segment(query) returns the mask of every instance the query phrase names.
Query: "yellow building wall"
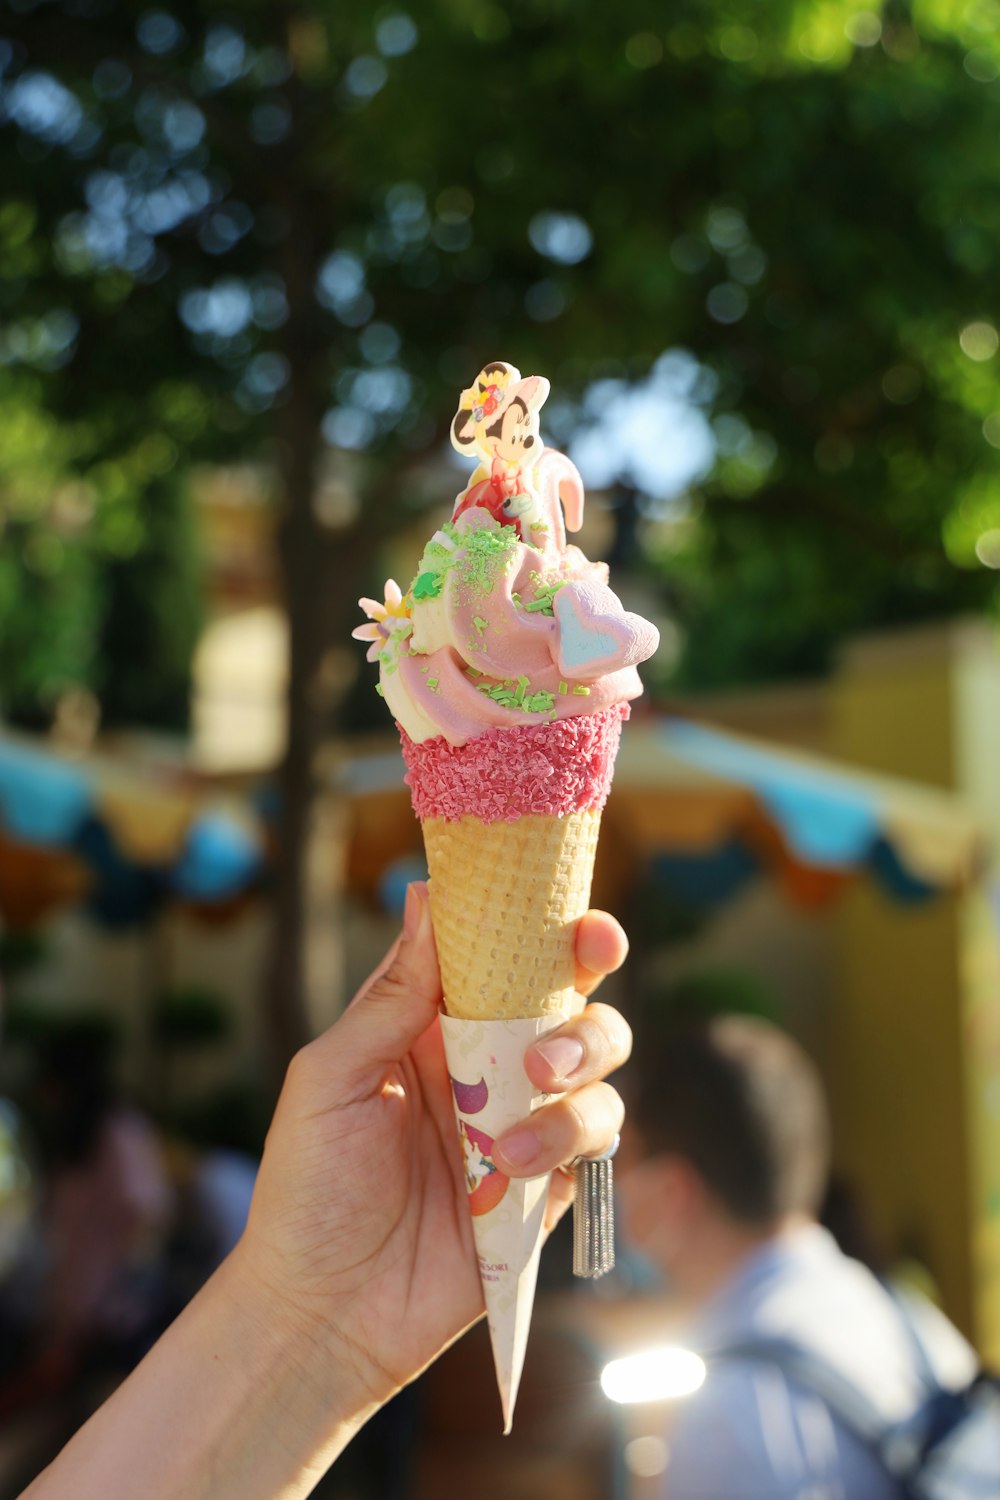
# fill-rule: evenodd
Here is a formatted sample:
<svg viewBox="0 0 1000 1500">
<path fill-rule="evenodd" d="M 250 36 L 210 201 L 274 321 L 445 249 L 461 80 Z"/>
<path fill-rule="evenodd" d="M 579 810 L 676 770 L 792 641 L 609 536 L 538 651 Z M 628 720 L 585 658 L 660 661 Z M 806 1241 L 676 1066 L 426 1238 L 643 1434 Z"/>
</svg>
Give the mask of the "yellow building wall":
<svg viewBox="0 0 1000 1500">
<path fill-rule="evenodd" d="M 1000 1367 L 1000 923 L 997 911 L 992 909 L 985 888 L 974 889 L 962 903 L 961 973 L 963 996 L 963 1046 L 966 1063 L 965 1113 L 971 1221 L 971 1261 L 975 1339 L 985 1361 L 994 1368 Z"/>
<path fill-rule="evenodd" d="M 952 639 L 948 628 L 879 636 L 861 641 L 844 652 L 831 691 L 831 753 L 862 767 L 952 789 L 956 783 L 956 746 L 952 668 Z"/>
<path fill-rule="evenodd" d="M 836 1166 L 859 1191 L 878 1240 L 893 1258 L 915 1256 L 929 1270 L 950 1316 L 970 1335 L 977 1331 L 970 1234 L 966 1094 L 958 955 L 962 922 L 962 898 L 941 898 L 916 908 L 896 905 L 868 880 L 847 891 L 834 918 L 839 940 L 839 984 L 830 1024 L 830 1084 Z"/>
<path fill-rule="evenodd" d="M 969 802 L 993 840 L 994 854 L 1000 854 L 1000 637 L 994 628 L 983 625 L 975 629 L 968 628 L 960 635 L 960 647 L 953 664 L 953 689 L 955 786 Z"/>
<path fill-rule="evenodd" d="M 848 894 L 838 914 L 840 992 L 833 1019 L 837 1145 L 843 1167 L 862 1187 L 876 1224 L 893 1250 L 916 1249 L 936 1279 L 946 1308 L 989 1360 L 1000 1360 L 1000 927 L 987 899 L 988 872 L 963 894 L 909 908 L 894 906 L 867 883 Z M 1000 844 L 1000 662 L 994 630 L 980 622 L 959 623 L 862 640 L 846 651 L 831 691 L 831 751 L 858 765 L 946 787 L 961 794 L 996 847 Z"/>
</svg>

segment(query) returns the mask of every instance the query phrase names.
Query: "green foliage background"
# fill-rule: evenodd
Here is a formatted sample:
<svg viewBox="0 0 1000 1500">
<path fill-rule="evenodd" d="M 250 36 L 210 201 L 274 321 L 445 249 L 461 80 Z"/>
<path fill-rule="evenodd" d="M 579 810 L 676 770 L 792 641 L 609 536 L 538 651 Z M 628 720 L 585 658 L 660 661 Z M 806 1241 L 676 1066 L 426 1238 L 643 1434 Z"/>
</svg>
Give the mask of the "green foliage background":
<svg viewBox="0 0 1000 1500">
<path fill-rule="evenodd" d="M 641 382 L 665 349 L 687 348 L 703 367 L 717 451 L 712 470 L 669 507 L 639 497 L 641 564 L 685 642 L 675 682 L 695 687 L 823 670 L 843 636 L 867 627 L 993 607 L 996 575 L 976 559 L 978 538 L 1000 526 L 997 356 L 969 357 L 960 332 L 998 320 L 1000 11 L 994 0 L 923 0 L 862 8 L 853 0 L 703 0 L 587 6 L 564 0 L 425 0 L 419 10 L 327 0 L 126 4 L 110 0 L 17 0 L 0 17 L 0 503 L 0 707 L 23 722 L 43 722 L 64 687 L 80 683 L 99 695 L 106 720 L 182 725 L 187 671 L 200 620 L 200 567 L 187 492 L 192 464 L 247 459 L 273 469 L 285 519 L 282 554 L 289 597 L 319 600 L 292 625 L 304 683 L 351 622 L 354 584 L 379 582 L 378 544 L 415 490 L 413 476 L 437 452 L 454 395 L 488 354 L 552 376 L 552 430 L 570 434 L 592 381 Z M 364 503 L 355 519 L 321 526 L 309 493 L 333 444 L 359 453 Z M 580 255 L 538 229 L 543 215 L 587 229 Z"/>
</svg>

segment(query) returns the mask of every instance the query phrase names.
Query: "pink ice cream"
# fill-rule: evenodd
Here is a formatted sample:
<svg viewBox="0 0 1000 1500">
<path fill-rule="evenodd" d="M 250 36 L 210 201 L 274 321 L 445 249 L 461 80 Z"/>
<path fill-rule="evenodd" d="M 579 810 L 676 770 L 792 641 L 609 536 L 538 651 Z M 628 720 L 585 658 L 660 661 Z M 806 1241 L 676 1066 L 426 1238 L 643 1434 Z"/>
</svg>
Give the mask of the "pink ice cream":
<svg viewBox="0 0 1000 1500">
<path fill-rule="evenodd" d="M 625 609 L 606 583 L 606 565 L 589 563 L 577 547 L 566 547 L 555 566 L 547 565 L 537 549 L 520 541 L 515 526 L 497 522 L 486 510 L 472 508 L 432 537 L 406 595 L 394 606 L 397 591 L 387 589 L 387 607 L 399 612 L 383 613 L 370 655 L 380 662 L 380 689 L 395 718 L 414 743 L 442 735 L 451 745 L 462 745 L 492 728 L 545 723 L 599 712 L 637 697 L 643 688 L 635 665 L 653 654 L 659 638 L 654 626 Z"/>
<path fill-rule="evenodd" d="M 522 378 L 513 366 L 493 361 L 462 396 L 451 427 L 454 447 L 481 460 L 446 524 L 428 541 L 406 594 L 390 579 L 383 603 L 362 599 L 370 623 L 355 630 L 355 636 L 370 642 L 369 659 L 380 663 L 380 691 L 399 726 L 417 815 L 457 820 L 469 812 L 487 822 L 533 814 L 555 815 L 604 806 L 627 705 L 643 691 L 636 665 L 653 655 L 659 640 L 654 625 L 626 609 L 607 583 L 607 565 L 591 562 L 565 536 L 583 524 L 583 483 L 572 461 L 541 443 L 537 416 L 550 388 L 543 377 Z"/>
</svg>

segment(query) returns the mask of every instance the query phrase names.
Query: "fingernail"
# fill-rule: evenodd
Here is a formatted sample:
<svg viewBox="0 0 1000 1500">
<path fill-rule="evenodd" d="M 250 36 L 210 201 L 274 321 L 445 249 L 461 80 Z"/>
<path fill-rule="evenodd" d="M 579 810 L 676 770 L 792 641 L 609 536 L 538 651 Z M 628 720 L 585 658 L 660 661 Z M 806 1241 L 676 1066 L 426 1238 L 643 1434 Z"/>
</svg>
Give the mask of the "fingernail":
<svg viewBox="0 0 1000 1500">
<path fill-rule="evenodd" d="M 402 931 L 403 937 L 408 940 L 412 940 L 417 935 L 420 925 L 423 904 L 419 887 L 416 883 L 408 885 L 405 898 Z"/>
<path fill-rule="evenodd" d="M 556 1079 L 565 1079 L 580 1065 L 584 1057 L 584 1047 L 578 1039 L 570 1036 L 558 1036 L 536 1043 L 535 1050 L 548 1062 Z"/>
<path fill-rule="evenodd" d="M 530 1128 L 521 1128 L 499 1138 L 495 1148 L 512 1166 L 523 1167 L 528 1166 L 539 1154 L 541 1144 L 538 1134 Z"/>
</svg>

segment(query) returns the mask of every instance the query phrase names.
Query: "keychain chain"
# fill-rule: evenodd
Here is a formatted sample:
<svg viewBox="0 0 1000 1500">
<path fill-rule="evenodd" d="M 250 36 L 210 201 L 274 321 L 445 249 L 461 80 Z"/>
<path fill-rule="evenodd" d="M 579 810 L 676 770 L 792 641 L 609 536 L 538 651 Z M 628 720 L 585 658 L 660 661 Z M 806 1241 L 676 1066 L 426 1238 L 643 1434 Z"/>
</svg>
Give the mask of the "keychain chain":
<svg viewBox="0 0 1000 1500">
<path fill-rule="evenodd" d="M 612 1270 L 615 1262 L 614 1231 L 613 1172 L 612 1159 L 620 1144 L 617 1134 L 610 1148 L 598 1158 L 577 1158 L 574 1164 L 573 1241 L 573 1274 L 582 1278 L 595 1279 Z"/>
</svg>

